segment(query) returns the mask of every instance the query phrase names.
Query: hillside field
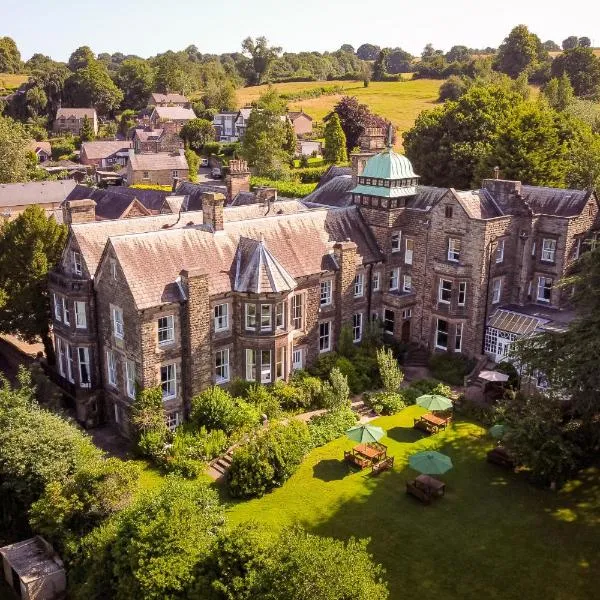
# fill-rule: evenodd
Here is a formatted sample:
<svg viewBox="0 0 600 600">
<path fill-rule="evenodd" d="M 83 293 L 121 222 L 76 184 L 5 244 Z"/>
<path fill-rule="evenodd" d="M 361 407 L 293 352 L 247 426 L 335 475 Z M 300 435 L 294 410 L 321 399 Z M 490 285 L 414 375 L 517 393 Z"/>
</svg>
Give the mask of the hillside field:
<svg viewBox="0 0 600 600">
<path fill-rule="evenodd" d="M 294 82 L 273 85 L 281 93 L 291 93 L 322 86 L 338 85 L 344 88 L 346 95 L 356 96 L 360 102 L 367 104 L 372 111 L 390 120 L 400 134 L 410 128 L 421 111 L 435 107 L 442 80 L 417 79 L 398 82 L 372 82 L 366 89 L 361 81 Z M 289 105 L 291 110 L 298 110 L 302 109 L 316 120 L 322 120 L 343 95 L 332 95 L 292 102 Z M 255 100 L 267 89 L 266 85 L 238 89 L 238 105 L 243 106 Z"/>
<path fill-rule="evenodd" d="M 26 82 L 29 76 L 22 74 L 10 74 L 0 73 L 0 92 L 11 92 L 17 89 L 21 85 Z"/>
</svg>

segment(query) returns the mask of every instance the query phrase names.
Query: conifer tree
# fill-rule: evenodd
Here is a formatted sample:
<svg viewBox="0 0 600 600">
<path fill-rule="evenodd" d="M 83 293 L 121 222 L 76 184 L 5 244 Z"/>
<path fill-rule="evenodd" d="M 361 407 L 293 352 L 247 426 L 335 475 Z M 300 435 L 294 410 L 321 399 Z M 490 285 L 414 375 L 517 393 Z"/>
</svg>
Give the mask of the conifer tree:
<svg viewBox="0 0 600 600">
<path fill-rule="evenodd" d="M 331 118 L 327 121 L 324 132 L 325 140 L 324 158 L 327 162 L 336 163 L 343 163 L 347 162 L 346 137 L 342 128 L 340 119 L 337 113 L 333 113 Z"/>
</svg>

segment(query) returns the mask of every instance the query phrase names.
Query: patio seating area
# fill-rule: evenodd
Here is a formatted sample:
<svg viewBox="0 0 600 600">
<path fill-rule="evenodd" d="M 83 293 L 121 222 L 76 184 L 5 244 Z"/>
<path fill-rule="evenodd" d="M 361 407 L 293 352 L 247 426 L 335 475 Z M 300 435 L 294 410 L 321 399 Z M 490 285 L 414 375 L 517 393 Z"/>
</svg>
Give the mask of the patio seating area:
<svg viewBox="0 0 600 600">
<path fill-rule="evenodd" d="M 414 423 L 413 428 L 427 432 L 425 433 L 433 434 L 437 433 L 450 425 L 452 421 L 452 416 L 450 415 L 446 416 L 438 415 L 431 413 L 427 413 L 418 417 L 414 418 Z"/>
</svg>

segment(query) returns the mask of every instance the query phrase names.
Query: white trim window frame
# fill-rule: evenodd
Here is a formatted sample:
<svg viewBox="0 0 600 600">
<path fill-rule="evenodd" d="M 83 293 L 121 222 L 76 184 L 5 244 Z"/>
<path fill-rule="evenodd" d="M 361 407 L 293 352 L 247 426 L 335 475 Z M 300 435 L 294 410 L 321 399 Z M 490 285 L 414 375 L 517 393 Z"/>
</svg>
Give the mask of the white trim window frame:
<svg viewBox="0 0 600 600">
<path fill-rule="evenodd" d="M 74 301 L 75 313 L 75 327 L 78 329 L 87 329 L 86 303 L 82 301 Z"/>
<path fill-rule="evenodd" d="M 538 302 L 550 303 L 551 299 L 551 294 L 553 282 L 553 279 L 547 277 L 539 276 L 538 279 L 537 291 L 536 298 Z"/>
<path fill-rule="evenodd" d="M 396 253 L 401 251 L 401 233 L 402 232 L 398 231 L 397 232 L 393 232 L 391 236 L 391 251 L 392 253 Z"/>
<path fill-rule="evenodd" d="M 118 387 L 117 372 L 117 366 L 115 352 L 110 349 L 106 349 L 107 371 L 107 378 L 108 384 L 114 387 Z"/>
<path fill-rule="evenodd" d="M 438 286 L 438 302 L 445 304 L 451 304 L 453 281 L 440 278 Z"/>
<path fill-rule="evenodd" d="M 292 370 L 300 370 L 304 368 L 304 348 L 300 348 L 294 347 L 292 351 Z"/>
<path fill-rule="evenodd" d="M 495 256 L 495 260 L 496 264 L 498 264 L 503 263 L 504 257 L 505 241 L 506 240 L 502 239 L 497 241 L 496 251 Z"/>
<path fill-rule="evenodd" d="M 279 346 L 275 351 L 275 376 L 277 380 L 281 380 L 285 378 L 285 372 L 286 350 L 286 346 Z"/>
<path fill-rule="evenodd" d="M 447 260 L 453 262 L 459 262 L 460 258 L 461 240 L 457 238 L 448 238 Z"/>
<path fill-rule="evenodd" d="M 332 280 L 327 280 L 320 282 L 320 306 L 328 306 L 332 304 Z"/>
<path fill-rule="evenodd" d="M 256 350 L 252 349 L 246 349 L 245 352 L 246 377 L 246 381 L 256 381 L 256 364 L 257 354 Z"/>
<path fill-rule="evenodd" d="M 353 342 L 358 343 L 362 340 L 363 328 L 363 313 L 355 313 L 353 316 L 353 323 L 352 327 L 353 335 Z"/>
<path fill-rule="evenodd" d="M 395 330 L 395 313 L 393 310 L 385 308 L 384 311 L 384 317 L 383 322 L 384 328 L 384 332 L 388 334 L 393 335 Z"/>
<path fill-rule="evenodd" d="M 319 323 L 319 352 L 322 353 L 329 352 L 331 349 L 331 321 L 323 321 Z"/>
<path fill-rule="evenodd" d="M 226 348 L 215 351 L 215 377 L 217 385 L 230 381 L 230 359 L 229 361 L 230 353 L 229 348 Z"/>
<path fill-rule="evenodd" d="M 297 294 L 292 297 L 292 320 L 293 328 L 297 330 L 302 330 L 304 321 L 304 298 L 303 294 Z"/>
<path fill-rule="evenodd" d="M 112 310 L 113 331 L 114 337 L 120 339 L 124 339 L 124 329 L 123 312 L 121 308 L 117 307 L 113 307 Z"/>
<path fill-rule="evenodd" d="M 286 326 L 285 315 L 285 302 L 279 302 L 275 304 L 275 326 L 276 330 L 285 330 Z"/>
<path fill-rule="evenodd" d="M 406 273 L 403 277 L 403 292 L 408 293 L 412 292 L 412 279 L 411 275 L 407 274 Z"/>
<path fill-rule="evenodd" d="M 273 327 L 272 314 L 272 304 L 261 304 L 260 315 L 260 327 L 261 331 L 272 331 Z"/>
<path fill-rule="evenodd" d="M 404 260 L 405 264 L 413 265 L 414 248 L 415 244 L 413 239 L 409 238 L 405 238 L 405 253 Z"/>
<path fill-rule="evenodd" d="M 222 303 L 215 306 L 213 310 L 214 322 L 214 331 L 217 332 L 227 331 L 229 328 L 229 303 Z"/>
<path fill-rule="evenodd" d="M 399 288 L 400 272 L 400 268 L 395 268 L 390 271 L 389 276 L 389 291 L 397 291 Z"/>
<path fill-rule="evenodd" d="M 263 384 L 267 383 L 271 383 L 272 379 L 272 361 L 271 363 L 272 354 L 271 350 L 260 350 L 260 380 Z"/>
<path fill-rule="evenodd" d="M 157 322 L 158 330 L 158 342 L 159 346 L 163 346 L 168 345 L 174 342 L 175 338 L 174 315 L 164 315 L 166 316 L 159 317 Z"/>
<path fill-rule="evenodd" d="M 373 273 L 372 280 L 372 287 L 373 291 L 379 291 L 380 289 L 380 281 L 381 279 L 380 272 L 377 271 Z"/>
<path fill-rule="evenodd" d="M 77 347 L 78 368 L 79 366 L 80 387 L 85 388 L 91 388 L 91 378 L 90 353 L 88 347 Z"/>
<path fill-rule="evenodd" d="M 363 297 L 364 293 L 364 273 L 359 273 L 355 275 L 354 284 L 354 297 L 357 298 Z"/>
<path fill-rule="evenodd" d="M 173 399 L 177 397 L 177 367 L 176 363 L 169 363 L 160 366 L 160 383 L 162 391 L 162 395 L 163 401 Z"/>
<path fill-rule="evenodd" d="M 466 281 L 461 281 L 459 282 L 458 293 L 458 298 L 457 305 L 460 306 L 464 306 L 466 305 L 467 283 Z"/>
<path fill-rule="evenodd" d="M 245 303 L 245 330 L 255 331 L 257 322 L 257 309 L 256 304 L 252 303 Z"/>
<path fill-rule="evenodd" d="M 463 323 L 456 323 L 455 328 L 455 333 L 454 352 L 460 353 L 462 349 L 463 326 Z"/>
<path fill-rule="evenodd" d="M 444 319 L 436 318 L 435 342 L 435 346 L 437 349 L 448 350 L 449 327 L 448 322 Z M 440 329 L 440 325 L 443 322 L 445 329 Z"/>
<path fill-rule="evenodd" d="M 61 297 L 55 293 L 53 293 L 54 308 L 54 312 L 55 320 L 58 322 L 62 322 L 62 304 Z"/>
<path fill-rule="evenodd" d="M 557 243 L 556 239 L 549 238 L 545 238 L 542 240 L 542 244 L 541 261 L 543 262 L 554 263 L 556 256 L 556 249 Z"/>
<path fill-rule="evenodd" d="M 491 304 L 497 304 L 500 302 L 502 289 L 502 278 L 501 277 L 493 279 L 492 284 L 492 297 Z"/>
<path fill-rule="evenodd" d="M 135 400 L 136 392 L 136 369 L 135 364 L 132 360 L 127 360 L 125 364 L 126 370 L 126 392 L 128 397 Z"/>
<path fill-rule="evenodd" d="M 80 253 L 75 251 L 72 251 L 72 259 L 73 269 L 74 273 L 78 275 L 82 275 L 82 258 Z"/>
<path fill-rule="evenodd" d="M 66 297 L 62 296 L 61 299 L 62 309 L 63 319 L 63 323 L 66 325 L 70 325 L 70 310 L 69 312 L 68 302 Z"/>
</svg>

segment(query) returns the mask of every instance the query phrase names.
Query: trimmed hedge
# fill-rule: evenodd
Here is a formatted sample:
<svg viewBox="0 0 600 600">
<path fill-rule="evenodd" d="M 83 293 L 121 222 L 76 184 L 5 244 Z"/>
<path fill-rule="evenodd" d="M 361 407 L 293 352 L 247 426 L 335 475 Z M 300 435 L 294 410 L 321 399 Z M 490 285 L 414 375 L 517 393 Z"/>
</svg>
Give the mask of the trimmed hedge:
<svg viewBox="0 0 600 600">
<path fill-rule="evenodd" d="M 313 166 L 298 168 L 293 170 L 293 175 L 298 176 L 302 184 L 311 183 L 318 183 L 320 180 L 330 167 L 330 165 L 323 166 Z"/>
<path fill-rule="evenodd" d="M 301 198 L 306 196 L 313 192 L 316 187 L 316 183 L 301 183 L 294 181 L 281 181 L 260 177 L 251 177 L 250 182 L 252 187 L 261 186 L 275 188 L 280 196 L 291 198 Z"/>
</svg>

